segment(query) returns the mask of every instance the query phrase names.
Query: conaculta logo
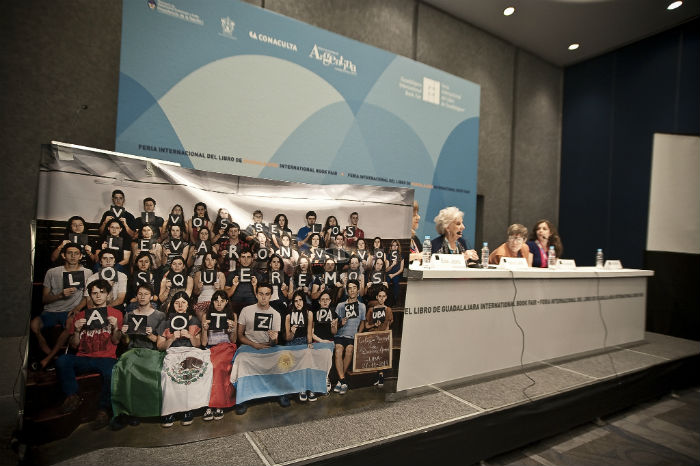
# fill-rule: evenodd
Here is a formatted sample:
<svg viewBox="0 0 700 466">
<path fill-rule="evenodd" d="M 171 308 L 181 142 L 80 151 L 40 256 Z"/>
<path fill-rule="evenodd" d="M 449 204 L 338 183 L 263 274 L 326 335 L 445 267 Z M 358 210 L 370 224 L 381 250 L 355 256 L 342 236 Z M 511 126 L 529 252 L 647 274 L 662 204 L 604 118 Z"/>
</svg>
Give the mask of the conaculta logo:
<svg viewBox="0 0 700 466">
<path fill-rule="evenodd" d="M 310 53 L 309 57 L 322 62 L 324 66 L 333 66 L 336 70 L 350 74 L 355 75 L 357 74 L 357 67 L 352 61 L 335 51 L 321 47 L 315 44 Z"/>
<path fill-rule="evenodd" d="M 221 18 L 222 35 L 223 34 L 231 37 L 233 34 L 235 26 L 235 22 L 228 17 L 224 18 Z"/>
</svg>

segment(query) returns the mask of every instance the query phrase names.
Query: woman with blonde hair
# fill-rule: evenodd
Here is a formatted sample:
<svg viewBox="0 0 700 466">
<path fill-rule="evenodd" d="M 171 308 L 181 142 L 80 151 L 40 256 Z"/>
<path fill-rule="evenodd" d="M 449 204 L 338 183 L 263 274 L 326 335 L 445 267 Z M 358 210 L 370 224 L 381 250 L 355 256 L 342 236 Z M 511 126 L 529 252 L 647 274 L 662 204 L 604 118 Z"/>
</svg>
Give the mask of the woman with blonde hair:
<svg viewBox="0 0 700 466">
<path fill-rule="evenodd" d="M 478 261 L 479 257 L 474 249 L 468 249 L 467 243 L 462 236 L 465 226 L 463 222 L 464 213 L 454 206 L 450 206 L 442 209 L 434 219 L 435 226 L 439 236 L 432 240 L 431 245 L 432 254 L 462 254 L 466 260 Z"/>
</svg>

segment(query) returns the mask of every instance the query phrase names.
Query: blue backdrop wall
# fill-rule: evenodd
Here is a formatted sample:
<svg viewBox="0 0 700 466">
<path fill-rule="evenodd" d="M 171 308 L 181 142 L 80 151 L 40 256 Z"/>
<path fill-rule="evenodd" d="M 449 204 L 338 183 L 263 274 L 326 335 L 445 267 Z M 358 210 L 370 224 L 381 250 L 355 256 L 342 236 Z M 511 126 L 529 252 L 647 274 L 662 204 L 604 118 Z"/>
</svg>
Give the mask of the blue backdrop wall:
<svg viewBox="0 0 700 466">
<path fill-rule="evenodd" d="M 560 232 L 564 241 L 566 257 L 575 258 L 578 265 L 592 265 L 596 248 L 603 248 L 606 258 L 621 259 L 624 267 L 643 268 L 646 242 L 653 133 L 700 134 L 699 54 L 698 41 L 700 21 L 696 19 L 679 27 L 566 69 L 564 77 L 560 203 Z"/>
</svg>

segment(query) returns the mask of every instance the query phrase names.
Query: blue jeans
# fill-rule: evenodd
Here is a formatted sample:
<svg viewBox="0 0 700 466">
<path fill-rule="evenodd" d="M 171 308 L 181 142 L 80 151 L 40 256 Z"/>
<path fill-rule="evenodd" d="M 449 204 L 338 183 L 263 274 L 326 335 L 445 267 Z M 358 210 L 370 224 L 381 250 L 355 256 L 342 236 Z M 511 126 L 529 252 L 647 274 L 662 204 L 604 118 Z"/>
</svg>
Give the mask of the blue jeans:
<svg viewBox="0 0 700 466">
<path fill-rule="evenodd" d="M 78 356 L 71 354 L 64 354 L 57 359 L 56 366 L 58 376 L 62 390 L 66 396 L 78 393 L 78 384 L 76 379 L 76 375 L 91 372 L 99 372 L 102 376 L 102 387 L 99 402 L 99 407 L 108 411 L 111 407 L 111 378 L 113 366 L 116 364 L 117 360 L 112 358 L 96 358 L 84 356 Z"/>
</svg>

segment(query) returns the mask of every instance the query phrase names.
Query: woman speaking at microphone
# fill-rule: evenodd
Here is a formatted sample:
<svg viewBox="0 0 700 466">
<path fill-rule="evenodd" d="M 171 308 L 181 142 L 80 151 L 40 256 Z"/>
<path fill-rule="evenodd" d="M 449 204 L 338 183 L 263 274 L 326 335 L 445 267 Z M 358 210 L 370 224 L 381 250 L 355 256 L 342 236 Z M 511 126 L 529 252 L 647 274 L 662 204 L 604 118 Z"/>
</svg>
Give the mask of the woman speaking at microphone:
<svg viewBox="0 0 700 466">
<path fill-rule="evenodd" d="M 465 226 L 463 222 L 464 213 L 454 206 L 450 206 L 442 209 L 434 219 L 435 226 L 439 236 L 431 241 L 432 254 L 462 254 L 466 260 L 478 261 L 479 257 L 475 250 L 469 249 L 466 242 L 462 236 Z"/>
</svg>

